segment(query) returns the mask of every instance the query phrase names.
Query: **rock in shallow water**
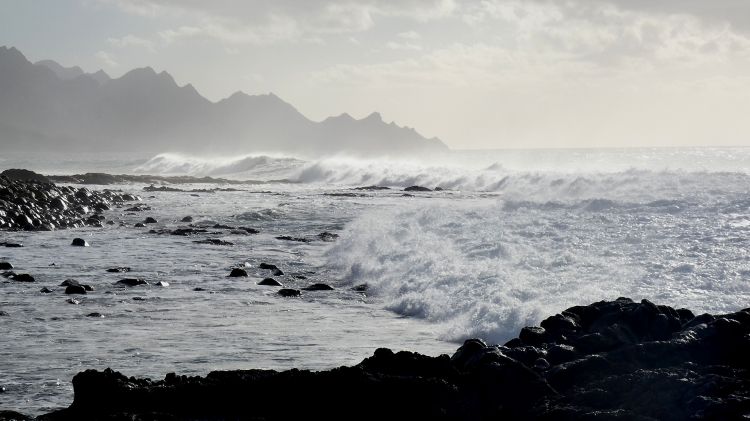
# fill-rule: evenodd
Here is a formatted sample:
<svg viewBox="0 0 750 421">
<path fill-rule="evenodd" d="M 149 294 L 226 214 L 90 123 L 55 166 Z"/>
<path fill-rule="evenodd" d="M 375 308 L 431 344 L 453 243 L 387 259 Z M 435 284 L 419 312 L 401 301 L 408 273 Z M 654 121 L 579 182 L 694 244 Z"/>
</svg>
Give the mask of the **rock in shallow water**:
<svg viewBox="0 0 750 421">
<path fill-rule="evenodd" d="M 243 269 L 239 268 L 233 268 L 230 273 L 229 276 L 230 277 L 246 277 L 248 276 L 247 272 Z"/>
<path fill-rule="evenodd" d="M 71 244 L 71 246 L 84 247 L 89 247 L 89 245 L 84 239 L 78 238 L 74 238 Z"/>
<path fill-rule="evenodd" d="M 86 289 L 82 286 L 78 285 L 70 285 L 72 286 L 67 286 L 65 290 L 65 294 L 87 294 L 87 293 Z"/>
<path fill-rule="evenodd" d="M 136 278 L 126 278 L 116 282 L 116 285 L 120 285 L 125 286 L 132 287 L 140 285 L 146 285 L 147 283 L 145 280 Z"/>
<path fill-rule="evenodd" d="M 25 282 L 29 283 L 31 282 L 35 282 L 35 278 L 32 276 L 28 274 L 17 274 L 14 276 L 12 276 L 12 279 L 17 282 Z"/>
<path fill-rule="evenodd" d="M 334 288 L 329 285 L 321 283 L 316 283 L 304 288 L 304 290 L 309 291 L 321 291 L 334 290 Z"/>
<path fill-rule="evenodd" d="M 283 286 L 281 283 L 276 280 L 272 278 L 266 278 L 259 282 L 258 285 L 269 286 Z"/>
<path fill-rule="evenodd" d="M 295 289 L 283 288 L 285 289 L 280 289 L 277 293 L 282 296 L 285 297 L 297 297 L 301 296 L 301 291 L 296 289 Z"/>
<path fill-rule="evenodd" d="M 14 266 L 9 262 L 0 262 L 0 270 L 10 270 L 14 268 Z"/>
</svg>

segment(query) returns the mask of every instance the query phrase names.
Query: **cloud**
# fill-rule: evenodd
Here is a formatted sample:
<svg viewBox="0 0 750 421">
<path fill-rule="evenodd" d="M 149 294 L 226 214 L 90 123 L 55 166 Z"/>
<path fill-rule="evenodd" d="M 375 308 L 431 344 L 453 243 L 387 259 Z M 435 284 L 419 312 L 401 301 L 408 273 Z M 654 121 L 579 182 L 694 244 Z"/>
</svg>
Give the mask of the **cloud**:
<svg viewBox="0 0 750 421">
<path fill-rule="evenodd" d="M 104 51 L 98 51 L 95 55 L 96 58 L 106 66 L 109 67 L 114 68 L 119 66 L 119 64 L 116 60 L 114 54 Z"/>
<path fill-rule="evenodd" d="M 150 52 L 156 52 L 155 44 L 151 41 L 134 35 L 127 35 L 120 38 L 108 38 L 107 41 L 109 44 L 119 48 L 136 47 L 145 49 Z"/>
</svg>

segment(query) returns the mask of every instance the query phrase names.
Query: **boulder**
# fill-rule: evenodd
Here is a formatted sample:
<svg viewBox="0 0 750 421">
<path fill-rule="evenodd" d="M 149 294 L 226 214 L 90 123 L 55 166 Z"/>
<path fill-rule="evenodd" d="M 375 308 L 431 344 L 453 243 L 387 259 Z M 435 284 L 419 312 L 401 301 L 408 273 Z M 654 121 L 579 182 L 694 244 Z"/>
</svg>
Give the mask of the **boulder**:
<svg viewBox="0 0 750 421">
<path fill-rule="evenodd" d="M 334 290 L 334 288 L 326 284 L 321 283 L 317 283 L 311 285 L 304 288 L 304 290 L 309 291 L 323 291 Z"/>
<path fill-rule="evenodd" d="M 83 286 L 79 285 L 70 285 L 72 286 L 67 286 L 65 290 L 65 294 L 87 294 L 86 290 Z"/>
<path fill-rule="evenodd" d="M 414 185 L 416 186 L 411 186 L 404 189 L 403 191 L 410 192 L 428 192 L 432 191 L 431 189 L 426 187 L 420 186 Z"/>
<path fill-rule="evenodd" d="M 193 222 L 193 217 L 191 216 L 186 216 L 181 219 L 181 222 L 185 223 L 189 223 Z"/>
<path fill-rule="evenodd" d="M 159 222 L 154 218 L 152 217 L 147 217 L 143 222 L 145 224 L 155 224 Z"/>
<path fill-rule="evenodd" d="M 264 279 L 258 283 L 258 285 L 271 286 L 283 286 L 281 283 L 276 280 L 272 278 L 266 278 Z"/>
<path fill-rule="evenodd" d="M 282 288 L 284 289 L 280 289 L 277 293 L 282 296 L 285 297 L 297 297 L 301 296 L 301 291 L 296 289 Z"/>
<path fill-rule="evenodd" d="M 130 272 L 132 268 L 128 267 L 112 267 L 114 268 L 109 268 L 105 271 L 112 273 L 121 273 Z"/>
<path fill-rule="evenodd" d="M 117 285 L 132 287 L 140 285 L 147 285 L 147 283 L 145 280 L 136 278 L 127 278 L 120 280 L 115 283 Z"/>
<path fill-rule="evenodd" d="M 84 247 L 89 247 L 89 245 L 84 239 L 78 238 L 74 238 L 71 244 L 71 246 Z"/>
<path fill-rule="evenodd" d="M 11 180 L 41 183 L 45 183 L 50 184 L 51 182 L 47 177 L 32 171 L 24 169 L 9 169 L 3 171 L 0 176 L 4 176 Z"/>
<path fill-rule="evenodd" d="M 248 276 L 247 272 L 243 269 L 239 268 L 233 268 L 230 273 L 229 276 L 230 277 L 246 277 Z"/>
<path fill-rule="evenodd" d="M 11 278 L 17 282 L 27 282 L 25 283 L 35 282 L 35 278 L 32 276 L 28 274 L 17 274 Z"/>
<path fill-rule="evenodd" d="M 0 262 L 0 270 L 10 270 L 14 268 L 14 266 L 9 262 Z"/>
</svg>

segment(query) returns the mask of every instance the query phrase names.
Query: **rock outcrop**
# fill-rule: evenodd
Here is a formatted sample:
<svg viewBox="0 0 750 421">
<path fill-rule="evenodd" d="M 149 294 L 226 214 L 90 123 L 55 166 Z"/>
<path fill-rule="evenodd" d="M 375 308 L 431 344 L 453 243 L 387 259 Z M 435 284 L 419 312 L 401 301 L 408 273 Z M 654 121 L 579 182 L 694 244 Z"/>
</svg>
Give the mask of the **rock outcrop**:
<svg viewBox="0 0 750 421">
<path fill-rule="evenodd" d="M 503 345 L 487 345 L 479 339 L 468 339 L 453 356 L 430 357 L 410 352 L 380 349 L 356 366 L 317 372 L 293 369 L 288 371 L 252 370 L 213 372 L 204 377 L 188 377 L 169 374 L 161 381 L 128 377 L 111 370 L 81 372 L 72 379 L 76 397 L 69 408 L 40 417 L 45 420 L 142 419 L 164 420 L 229 419 L 441 419 L 462 420 L 495 419 L 679 420 L 688 419 L 746 419 L 750 414 L 750 309 L 724 315 L 693 315 L 690 311 L 623 299 L 570 308 L 543 321 L 539 327 L 524 328 L 518 337 Z"/>
</svg>

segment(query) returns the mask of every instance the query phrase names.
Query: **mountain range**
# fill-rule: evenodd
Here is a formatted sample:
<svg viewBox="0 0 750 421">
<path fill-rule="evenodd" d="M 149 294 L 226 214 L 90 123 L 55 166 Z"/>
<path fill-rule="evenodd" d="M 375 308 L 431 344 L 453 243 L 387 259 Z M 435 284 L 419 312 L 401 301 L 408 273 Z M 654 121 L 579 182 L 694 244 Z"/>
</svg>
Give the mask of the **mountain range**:
<svg viewBox="0 0 750 421">
<path fill-rule="evenodd" d="M 192 85 L 179 86 L 170 74 L 163 72 L 158 73 L 149 67 L 131 70 L 119 78 L 112 78 L 102 71 L 87 74 L 79 67 L 65 67 L 51 60 L 32 63 L 16 48 L 0 47 L 0 146 L 9 150 L 47 150 L 100 152 L 138 151 L 147 152 L 240 153 L 263 152 L 293 152 L 311 155 L 350 153 L 358 155 L 418 153 L 446 150 L 446 146 L 437 138 L 427 139 L 411 128 L 384 122 L 379 112 L 356 120 L 346 113 L 320 122 L 310 120 L 291 105 L 274 94 L 250 95 L 240 92 L 214 103 L 200 95 Z"/>
</svg>

